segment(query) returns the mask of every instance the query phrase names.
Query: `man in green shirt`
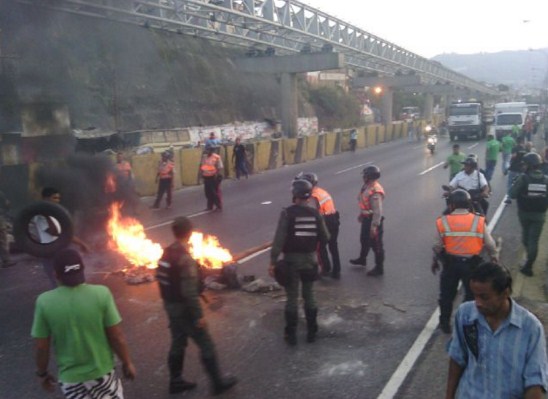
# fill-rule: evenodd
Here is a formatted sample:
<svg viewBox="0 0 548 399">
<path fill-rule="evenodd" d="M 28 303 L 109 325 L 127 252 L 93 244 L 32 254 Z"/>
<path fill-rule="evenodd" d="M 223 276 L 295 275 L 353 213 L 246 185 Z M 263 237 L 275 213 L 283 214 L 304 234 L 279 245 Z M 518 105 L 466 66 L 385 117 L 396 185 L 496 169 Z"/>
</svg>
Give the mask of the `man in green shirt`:
<svg viewBox="0 0 548 399">
<path fill-rule="evenodd" d="M 87 398 L 110 398 L 123 399 L 123 391 L 121 382 L 114 372 L 114 352 L 122 362 L 124 376 L 132 380 L 135 376 L 135 369 L 130 357 L 126 342 L 120 326 L 121 319 L 110 290 L 106 286 L 86 284 L 84 274 L 84 263 L 79 253 L 73 249 L 65 249 L 58 253 L 53 260 L 54 271 L 61 286 L 42 294 L 37 298 L 31 335 L 36 340 L 36 374 L 43 388 L 48 391 L 54 391 L 56 379 L 48 371 L 50 347 L 53 343 L 59 374 L 60 387 L 64 395 L 71 398 L 77 394 Z"/>
<path fill-rule="evenodd" d="M 444 165 L 443 164 L 444 169 L 450 168 L 449 182 L 453 179 L 455 175 L 461 171 L 463 166 L 462 163 L 466 158 L 465 154 L 461 153 L 459 144 L 454 144 L 452 148 L 453 148 L 453 152 L 447 159 Z"/>
<path fill-rule="evenodd" d="M 484 175 L 488 183 L 491 180 L 496 166 L 498 155 L 501 150 L 501 143 L 497 140 L 493 134 L 487 134 L 486 153 L 486 167 Z"/>
<path fill-rule="evenodd" d="M 512 136 L 511 132 L 507 131 L 503 137 L 501 142 L 502 160 L 502 171 L 504 175 L 507 175 L 511 157 L 512 149 L 516 144 L 516 142 Z"/>
</svg>

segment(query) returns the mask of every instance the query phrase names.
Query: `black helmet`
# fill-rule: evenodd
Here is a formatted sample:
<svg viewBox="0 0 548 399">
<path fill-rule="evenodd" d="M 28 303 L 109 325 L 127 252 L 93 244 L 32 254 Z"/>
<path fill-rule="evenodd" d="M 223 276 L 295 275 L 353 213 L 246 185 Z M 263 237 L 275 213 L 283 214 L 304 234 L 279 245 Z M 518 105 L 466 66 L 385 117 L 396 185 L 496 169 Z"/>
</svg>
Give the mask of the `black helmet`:
<svg viewBox="0 0 548 399">
<path fill-rule="evenodd" d="M 305 180 L 311 183 L 313 187 L 314 186 L 317 185 L 318 181 L 318 177 L 315 173 L 307 172 L 300 172 L 295 176 L 294 180 Z"/>
<path fill-rule="evenodd" d="M 465 165 L 470 165 L 476 167 L 477 167 L 478 163 L 478 159 L 476 155 L 472 154 L 471 154 L 467 156 L 464 161 L 460 162 Z"/>
<path fill-rule="evenodd" d="M 368 179 L 369 180 L 375 180 L 379 179 L 381 175 L 380 170 L 378 167 L 374 165 L 370 165 L 363 169 L 362 173 L 363 177 Z"/>
<path fill-rule="evenodd" d="M 449 203 L 455 207 L 456 208 L 469 208 L 471 200 L 471 196 L 470 195 L 466 190 L 462 189 L 456 189 L 450 193 L 449 199 Z"/>
<path fill-rule="evenodd" d="M 312 184 L 309 181 L 302 179 L 298 180 L 294 180 L 292 184 L 292 195 L 296 198 L 304 199 L 308 199 L 311 195 L 312 188 L 313 188 Z"/>
<path fill-rule="evenodd" d="M 530 152 L 523 156 L 522 160 L 524 162 L 528 169 L 532 169 L 536 168 L 542 164 L 542 159 L 540 155 L 534 152 Z"/>
</svg>

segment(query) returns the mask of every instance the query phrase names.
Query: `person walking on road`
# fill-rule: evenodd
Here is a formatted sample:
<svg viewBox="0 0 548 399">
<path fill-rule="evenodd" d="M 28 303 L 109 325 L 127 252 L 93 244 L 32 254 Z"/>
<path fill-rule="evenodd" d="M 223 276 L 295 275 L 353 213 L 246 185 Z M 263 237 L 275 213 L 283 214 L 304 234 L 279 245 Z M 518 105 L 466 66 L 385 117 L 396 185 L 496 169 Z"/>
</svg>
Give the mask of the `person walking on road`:
<svg viewBox="0 0 548 399">
<path fill-rule="evenodd" d="M 445 169 L 449 168 L 449 181 L 451 181 L 456 175 L 458 173 L 463 169 L 463 164 L 462 164 L 466 157 L 465 154 L 461 153 L 459 144 L 453 144 L 452 149 L 453 150 L 452 154 L 447 157 L 446 161 L 443 166 L 444 170 Z"/>
<path fill-rule="evenodd" d="M 450 322 L 451 318 L 453 303 L 457 293 L 458 284 L 461 280 L 465 291 L 465 301 L 473 299 L 468 282 L 471 269 L 482 261 L 480 255 L 484 247 L 490 255 L 492 261 L 497 261 L 498 251 L 495 242 L 486 227 L 485 217 L 471 212 L 471 198 L 468 192 L 460 188 L 451 192 L 449 199 L 450 214 L 439 217 L 436 222 L 437 232 L 433 247 L 434 256 L 431 269 L 434 274 L 439 270 L 439 259 L 443 266 L 440 278 L 440 286 L 439 305 L 440 309 L 439 326 L 442 331 L 447 334 L 451 332 Z"/>
<path fill-rule="evenodd" d="M 318 310 L 314 295 L 313 284 L 317 278 L 318 270 L 316 251 L 318 245 L 325 245 L 329 239 L 329 234 L 320 213 L 314 208 L 307 205 L 312 193 L 312 185 L 307 180 L 295 180 L 292 184 L 293 205 L 286 208 L 281 212 L 271 249 L 270 259 L 269 274 L 274 277 L 275 268 L 281 253 L 283 254 L 284 269 L 286 273 L 286 281 L 285 288 L 287 300 L 285 307 L 285 320 L 286 324 L 284 338 L 289 345 L 293 346 L 297 344 L 297 338 L 299 282 L 302 286 L 302 295 L 307 326 L 307 343 L 315 342 L 318 328 L 317 321 Z"/>
<path fill-rule="evenodd" d="M 512 299 L 512 279 L 509 272 L 496 263 L 482 263 L 470 273 L 470 287 L 475 299 L 460 305 L 455 316 L 455 325 L 448 347 L 449 367 L 445 399 L 492 398 L 514 398 L 537 399 L 545 398 L 545 393 L 548 387 L 548 364 L 544 329 L 537 317 Z"/>
<path fill-rule="evenodd" d="M 350 133 L 349 146 L 351 151 L 354 152 L 355 152 L 357 145 L 357 133 L 356 129 L 351 129 Z"/>
<path fill-rule="evenodd" d="M 508 205 L 512 203 L 510 196 L 510 190 L 516 178 L 522 173 L 524 168 L 523 159 L 524 156 L 527 152 L 524 146 L 524 141 L 523 137 L 518 137 L 516 141 L 517 143 L 512 149 L 509 168 L 508 167 L 507 192 L 507 197 L 505 201 Z"/>
<path fill-rule="evenodd" d="M 176 241 L 165 248 L 159 262 L 156 274 L 164 307 L 168 317 L 171 336 L 171 344 L 168 357 L 168 366 L 170 375 L 169 386 L 169 393 L 177 393 L 196 388 L 196 383 L 184 380 L 182 376 L 187 343 L 189 336 L 199 348 L 202 363 L 211 380 L 213 393 L 219 394 L 231 388 L 237 383 L 237 378 L 230 376 L 223 377 L 220 372 L 214 344 L 208 330 L 207 325 L 200 302 L 200 285 L 199 266 L 190 254 L 188 244 L 193 228 L 191 221 L 186 217 L 178 217 L 173 222 L 171 228 Z"/>
<path fill-rule="evenodd" d="M 326 245 L 320 245 L 319 250 L 319 257 L 321 264 L 321 274 L 325 276 L 329 275 L 334 279 L 340 279 L 340 259 L 338 245 L 338 238 L 340 222 L 340 216 L 338 211 L 336 210 L 334 201 L 329 193 L 325 189 L 318 187 L 318 176 L 314 173 L 307 173 L 301 172 L 295 178 L 295 180 L 304 179 L 311 183 L 313 187 L 309 203 L 319 211 L 323 218 L 329 233 L 330 239 Z M 329 248 L 333 264 L 332 268 L 327 249 Z"/>
<path fill-rule="evenodd" d="M 488 183 L 490 183 L 494 173 L 498 157 L 501 150 L 501 145 L 499 141 L 494 138 L 496 137 L 492 134 L 487 134 L 486 153 L 486 160 L 485 177 Z"/>
<path fill-rule="evenodd" d="M 238 137 L 235 142 L 235 145 L 233 149 L 232 160 L 235 164 L 236 174 L 237 179 L 240 180 L 240 176 L 245 176 L 246 180 L 248 178 L 247 161 L 247 154 L 245 146 L 241 143 L 241 139 Z"/>
<path fill-rule="evenodd" d="M 502 160 L 502 169 L 503 175 L 507 175 L 511 157 L 512 153 L 512 150 L 516 144 L 516 142 L 512 136 L 511 131 L 506 131 L 503 137 L 501 142 Z"/>
<path fill-rule="evenodd" d="M 207 210 L 213 210 L 214 205 L 219 212 L 223 209 L 222 202 L 222 195 L 220 185 L 223 178 L 223 168 L 224 168 L 221 157 L 215 151 L 215 147 L 211 146 L 206 147 L 205 153 L 203 154 L 200 166 L 201 175 L 204 182 L 204 190 L 207 201 Z"/>
<path fill-rule="evenodd" d="M 518 216 L 522 229 L 522 243 L 526 250 L 527 257 L 523 265 L 520 270 L 525 276 L 532 276 L 533 272 L 532 268 L 538 253 L 538 245 L 544 224 L 548 207 L 548 176 L 545 176 L 541 170 L 542 160 L 540 156 L 536 153 L 528 153 L 523 157 L 523 161 L 526 167 L 526 172 L 520 175 L 515 181 L 510 190 L 510 198 L 517 199 L 518 211 Z"/>
<path fill-rule="evenodd" d="M 124 378 L 134 379 L 136 374 L 135 368 L 131 360 L 125 338 L 120 326 L 121 318 L 111 293 L 106 286 L 85 284 L 84 263 L 79 253 L 73 249 L 64 249 L 55 256 L 53 264 L 60 286 L 39 296 L 36 301 L 32 331 L 32 335 L 36 343 L 36 375 L 45 391 L 53 392 L 55 388 L 56 378 L 49 373 L 50 346 L 53 346 L 57 360 L 59 385 L 66 398 L 84 398 L 97 399 L 102 398 L 123 399 L 123 387 L 115 372 L 114 353 L 121 360 Z"/>
<path fill-rule="evenodd" d="M 170 209 L 172 202 L 172 196 L 174 172 L 174 162 L 170 158 L 170 154 L 168 151 L 164 151 L 161 156 L 161 161 L 159 162 L 156 177 L 156 181 L 158 184 L 157 194 L 156 199 L 151 209 L 159 209 L 164 193 L 166 196 L 166 209 Z"/>
<path fill-rule="evenodd" d="M 15 265 L 17 263 L 11 260 L 10 253 L 8 237 L 8 229 L 6 217 L 10 207 L 10 202 L 1 190 L 0 193 L 0 248 L 1 268 L 7 268 Z"/>
<path fill-rule="evenodd" d="M 381 175 L 380 169 L 376 165 L 371 165 L 363 169 L 362 174 L 364 184 L 363 185 L 358 196 L 358 201 L 360 209 L 360 213 L 357 220 L 361 224 L 360 239 L 361 248 L 359 257 L 354 259 L 350 260 L 350 264 L 366 266 L 366 259 L 371 247 L 375 257 L 375 267 L 366 273 L 369 276 L 379 276 L 384 274 L 384 262 L 385 254 L 383 244 L 383 223 L 384 219 L 383 212 L 383 203 L 385 195 L 385 191 L 378 181 Z"/>
</svg>

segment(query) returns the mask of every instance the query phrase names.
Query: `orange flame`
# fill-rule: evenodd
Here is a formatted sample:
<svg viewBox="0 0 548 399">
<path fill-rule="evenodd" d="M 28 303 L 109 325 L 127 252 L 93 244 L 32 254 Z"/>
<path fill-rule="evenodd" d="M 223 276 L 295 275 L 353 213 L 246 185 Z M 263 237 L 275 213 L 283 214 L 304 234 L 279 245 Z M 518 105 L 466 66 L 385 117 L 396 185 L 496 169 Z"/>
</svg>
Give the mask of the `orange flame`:
<svg viewBox="0 0 548 399">
<path fill-rule="evenodd" d="M 109 244 L 112 248 L 120 253 L 134 266 L 144 266 L 151 269 L 157 268 L 158 260 L 162 257 L 163 250 L 160 244 L 153 242 L 147 238 L 142 224 L 133 218 L 127 217 L 122 217 L 120 213 L 121 204 L 117 203 L 112 203 L 110 210 L 110 217 L 107 228 L 111 239 Z"/>
<path fill-rule="evenodd" d="M 221 247 L 217 238 L 218 237 L 207 235 L 204 238 L 204 234 L 199 232 L 193 232 L 189 240 L 191 256 L 202 265 L 207 268 L 218 269 L 223 267 L 223 264 L 232 260 L 232 256 L 228 250 Z"/>
<path fill-rule="evenodd" d="M 105 189 L 104 187 L 105 193 L 112 193 L 116 191 L 116 180 L 114 174 L 108 171 L 105 184 Z"/>
<path fill-rule="evenodd" d="M 150 269 L 156 268 L 159 260 L 162 256 L 163 250 L 160 244 L 154 242 L 147 238 L 142 224 L 134 218 L 126 217 L 122 217 L 120 211 L 121 203 L 113 203 L 110 208 L 110 216 L 107 227 L 110 239 L 109 246 L 121 254 L 134 266 L 144 266 Z M 193 232 L 189 240 L 190 252 L 193 258 L 205 267 L 215 269 L 223 268 L 223 264 L 232 260 L 232 256 L 228 250 L 220 246 L 217 237 L 208 235 L 198 232 Z"/>
</svg>

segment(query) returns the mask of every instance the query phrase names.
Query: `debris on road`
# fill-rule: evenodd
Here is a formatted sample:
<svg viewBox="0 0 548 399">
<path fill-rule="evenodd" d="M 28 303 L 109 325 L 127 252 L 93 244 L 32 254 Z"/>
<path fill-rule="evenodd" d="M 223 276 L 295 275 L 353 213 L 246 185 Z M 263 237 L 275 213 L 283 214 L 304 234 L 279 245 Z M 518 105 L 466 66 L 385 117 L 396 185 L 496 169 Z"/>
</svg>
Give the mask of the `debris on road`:
<svg viewBox="0 0 548 399">
<path fill-rule="evenodd" d="M 268 282 L 264 280 L 259 278 L 243 286 L 241 290 L 252 293 L 264 293 L 281 290 L 282 288 L 278 283 L 274 282 Z"/>
</svg>

